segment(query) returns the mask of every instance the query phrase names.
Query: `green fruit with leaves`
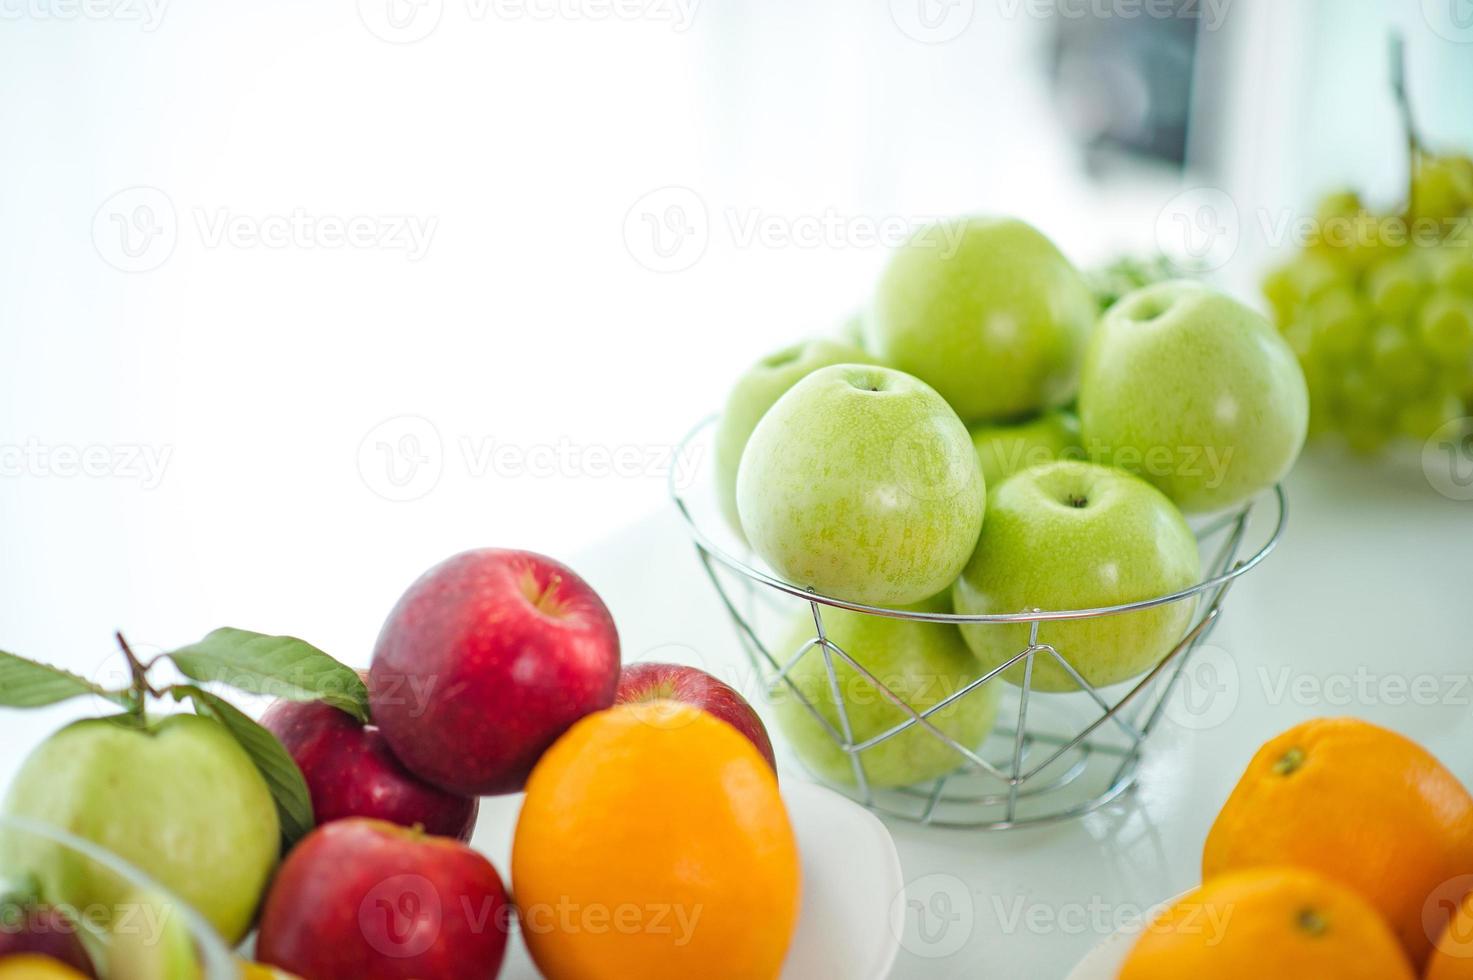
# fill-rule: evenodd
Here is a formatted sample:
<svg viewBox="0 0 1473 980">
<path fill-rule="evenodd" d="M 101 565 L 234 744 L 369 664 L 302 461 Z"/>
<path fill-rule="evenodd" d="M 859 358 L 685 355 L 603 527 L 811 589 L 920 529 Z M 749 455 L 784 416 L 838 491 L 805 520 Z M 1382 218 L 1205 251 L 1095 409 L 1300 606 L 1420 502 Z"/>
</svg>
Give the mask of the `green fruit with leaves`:
<svg viewBox="0 0 1473 980">
<path fill-rule="evenodd" d="M 324 700 L 361 719 L 367 718 L 367 693 L 357 673 L 304 641 L 226 628 L 144 665 L 119 637 L 132 680 L 126 689 L 112 690 L 64 670 L 0 651 L 0 706 L 28 708 L 91 695 L 119 705 L 123 714 L 74 722 L 48 738 L 25 761 L 0 806 L 3 815 L 56 828 L 108 850 L 199 913 L 231 944 L 248 931 L 285 839 L 288 845 L 314 825 L 310 797 L 300 770 L 275 736 L 200 682 L 156 687 L 148 680 L 152 663 L 167 659 L 191 681 L 228 684 L 238 689 L 296 700 Z M 43 899 L 96 912 L 102 925 L 114 930 L 139 903 L 137 886 L 67 847 L 19 830 L 0 835 L 0 866 L 6 874 L 33 878 Z M 114 936 L 116 952 L 135 964 L 174 962 L 169 937 L 160 935 L 158 948 L 130 949 L 127 936 Z M 151 700 L 191 701 L 196 713 L 151 718 L 146 710 Z M 152 975 L 173 977 L 178 971 L 159 967 Z"/>
<path fill-rule="evenodd" d="M 251 759 L 219 721 L 183 713 L 140 725 L 132 717 L 91 719 L 70 724 L 42 743 L 25 762 L 6 795 L 2 812 L 59 827 L 111 851 L 199 910 L 229 942 L 239 941 L 247 931 L 278 856 L 281 832 L 271 791 Z M 83 908 L 100 907 L 108 916 L 124 912 L 132 887 L 62 846 L 29 840 L 0 842 L 0 866 L 35 876 L 46 899 Z"/>
</svg>

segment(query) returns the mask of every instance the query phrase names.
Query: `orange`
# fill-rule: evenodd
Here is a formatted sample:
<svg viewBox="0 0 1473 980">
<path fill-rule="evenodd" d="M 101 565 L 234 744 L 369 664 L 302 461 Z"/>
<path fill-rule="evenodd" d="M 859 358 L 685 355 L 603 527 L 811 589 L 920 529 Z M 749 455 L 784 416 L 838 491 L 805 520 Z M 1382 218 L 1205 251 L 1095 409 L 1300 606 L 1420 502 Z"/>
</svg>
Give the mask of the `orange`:
<svg viewBox="0 0 1473 980">
<path fill-rule="evenodd" d="M 0 958 L 0 980 L 85 980 L 84 975 L 59 961 L 47 956 L 36 954 L 15 954 Z"/>
<path fill-rule="evenodd" d="M 1424 904 L 1444 882 L 1473 870 L 1473 796 L 1426 750 L 1396 733 L 1356 719 L 1315 719 L 1292 728 L 1265 744 L 1255 755 L 1212 826 L 1204 848 L 1202 870 L 1204 881 L 1226 872 L 1265 864 L 1289 864 L 1318 871 L 1360 892 L 1386 919 L 1419 969 L 1431 950 L 1431 937 L 1423 922 Z"/>
<path fill-rule="evenodd" d="M 1463 899 L 1436 942 L 1436 947 L 1429 957 L 1424 975 L 1425 980 L 1473 980 L 1473 892 Z M 1473 885 L 1473 881 L 1465 880 L 1465 884 Z"/>
<path fill-rule="evenodd" d="M 1415 976 L 1400 944 L 1380 915 L 1358 893 L 1314 872 L 1288 867 L 1262 867 L 1220 876 L 1183 897 L 1145 928 L 1119 974 L 1119 980 L 1242 980 L 1312 980 L 1319 977 L 1340 980 L 1411 980 Z"/>
<path fill-rule="evenodd" d="M 729 725 L 692 706 L 669 700 L 617 706 L 581 719 L 547 751 L 530 776 L 513 843 L 512 877 L 521 930 L 536 965 L 547 978 L 681 978 L 765 978 L 778 976 L 798 915 L 800 882 L 798 850 L 774 773 L 751 742 Z"/>
</svg>

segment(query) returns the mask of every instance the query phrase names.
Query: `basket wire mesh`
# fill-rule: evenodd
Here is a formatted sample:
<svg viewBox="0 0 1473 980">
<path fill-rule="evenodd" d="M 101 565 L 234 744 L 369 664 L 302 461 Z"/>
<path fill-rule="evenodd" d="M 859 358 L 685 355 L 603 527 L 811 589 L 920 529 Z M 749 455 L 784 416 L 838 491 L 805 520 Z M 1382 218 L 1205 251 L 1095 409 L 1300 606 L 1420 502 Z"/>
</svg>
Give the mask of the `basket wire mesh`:
<svg viewBox="0 0 1473 980">
<path fill-rule="evenodd" d="M 1287 521 L 1287 501 L 1281 486 L 1194 529 L 1202 553 L 1208 556 L 1201 581 L 1178 592 L 1125 604 L 1081 610 L 1026 610 L 1011 614 L 969 615 L 877 607 L 821 595 L 771 575 L 717 542 L 715 511 L 695 505 L 696 492 L 671 480 L 671 495 L 686 524 L 704 572 L 718 594 L 765 693 L 783 685 L 782 696 L 794 698 L 846 756 L 852 781 L 820 780 L 882 815 L 936 825 L 1001 829 L 1059 821 L 1083 815 L 1123 795 L 1136 781 L 1146 739 L 1156 730 L 1192 656 L 1217 625 L 1228 592 L 1237 579 L 1262 562 L 1278 543 Z M 1028 643 L 1013 656 L 929 706 L 914 707 L 832 638 L 824 621 L 826 607 L 893 619 L 952 624 L 1028 624 Z M 1039 638 L 1040 626 L 1046 622 L 1115 616 L 1177 602 L 1199 603 L 1193 621 L 1168 654 L 1138 678 L 1105 689 L 1092 686 L 1061 651 Z M 922 784 L 898 788 L 872 787 L 862 760 L 864 753 L 918 726 L 956 754 L 956 769 Z M 937 725 L 934 716 L 990 683 L 1005 684 L 998 674 L 1020 664 L 1022 683 L 1006 685 L 1000 723 L 979 749 L 956 740 Z M 843 664 L 903 716 L 887 729 L 857 739 L 835 665 Z M 806 604 L 813 623 L 812 635 L 794 651 L 779 651 L 763 638 L 765 621 Z M 790 676 L 801 659 L 816 653 L 822 658 L 824 678 L 838 722 L 831 722 Z M 1067 694 L 1033 690 L 1033 672 L 1038 658 L 1048 658 L 1066 673 L 1079 690 Z M 1271 529 L 1251 555 L 1242 555 L 1254 510 L 1271 504 Z M 707 419 L 684 439 L 679 452 L 694 455 L 697 440 L 709 435 L 714 419 Z"/>
</svg>

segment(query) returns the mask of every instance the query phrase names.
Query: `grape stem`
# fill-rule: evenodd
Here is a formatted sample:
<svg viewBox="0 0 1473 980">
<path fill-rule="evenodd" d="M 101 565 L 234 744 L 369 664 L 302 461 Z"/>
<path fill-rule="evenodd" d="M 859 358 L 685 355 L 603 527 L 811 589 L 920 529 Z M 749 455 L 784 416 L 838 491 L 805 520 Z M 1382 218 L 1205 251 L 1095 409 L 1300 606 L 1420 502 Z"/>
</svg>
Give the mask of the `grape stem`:
<svg viewBox="0 0 1473 980">
<path fill-rule="evenodd" d="M 1408 160 L 1408 177 L 1406 211 L 1409 218 L 1414 208 L 1416 177 L 1423 151 L 1423 144 L 1416 126 L 1407 86 L 1406 71 L 1405 38 L 1400 31 L 1393 31 L 1390 38 L 1391 80 L 1396 104 L 1405 135 Z"/>
</svg>

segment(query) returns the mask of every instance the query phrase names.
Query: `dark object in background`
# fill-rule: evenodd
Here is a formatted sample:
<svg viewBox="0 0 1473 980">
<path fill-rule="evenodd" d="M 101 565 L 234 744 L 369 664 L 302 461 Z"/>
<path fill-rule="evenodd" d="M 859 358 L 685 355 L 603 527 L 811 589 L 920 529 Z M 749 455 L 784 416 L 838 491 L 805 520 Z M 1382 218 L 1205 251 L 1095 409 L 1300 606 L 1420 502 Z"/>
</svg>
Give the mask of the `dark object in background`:
<svg viewBox="0 0 1473 980">
<path fill-rule="evenodd" d="M 1084 144 L 1090 169 L 1096 169 L 1107 157 L 1118 154 L 1146 159 L 1180 168 L 1186 159 L 1194 76 L 1198 60 L 1198 31 L 1208 8 L 1199 0 L 1160 0 L 1140 6 L 1135 16 L 1126 17 L 1112 7 L 1060 0 L 1054 11 L 1055 32 L 1050 68 L 1055 96 L 1064 125 Z M 1150 15 L 1145 11 L 1172 11 L 1170 16 Z"/>
</svg>

